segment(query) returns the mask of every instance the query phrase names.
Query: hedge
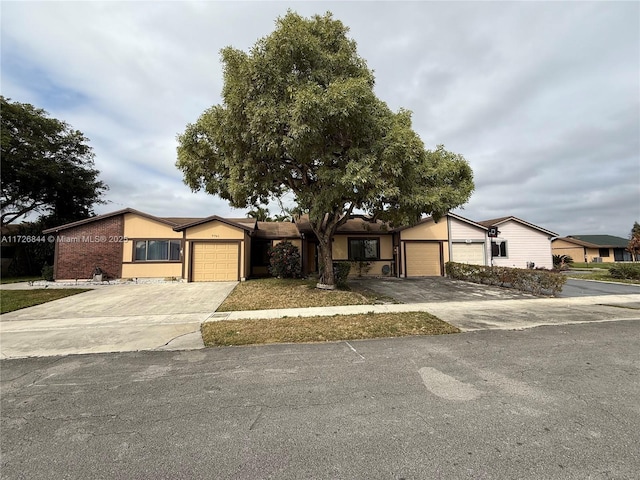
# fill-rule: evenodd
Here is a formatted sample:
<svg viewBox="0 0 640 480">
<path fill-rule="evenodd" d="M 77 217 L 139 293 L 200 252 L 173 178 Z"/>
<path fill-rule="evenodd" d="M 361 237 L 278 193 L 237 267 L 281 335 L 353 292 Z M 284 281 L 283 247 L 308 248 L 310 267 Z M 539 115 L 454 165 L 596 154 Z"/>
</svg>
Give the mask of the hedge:
<svg viewBox="0 0 640 480">
<path fill-rule="evenodd" d="M 640 264 L 616 264 L 616 265 L 609 267 L 609 275 L 613 278 L 619 279 L 623 279 L 640 280 Z"/>
<path fill-rule="evenodd" d="M 523 269 L 504 267 L 473 265 L 451 262 L 447 262 L 445 266 L 446 273 L 450 278 L 468 281 L 476 283 L 512 288 L 535 295 L 548 294 L 554 295 L 560 292 L 567 279 L 564 275 L 544 270 Z"/>
</svg>

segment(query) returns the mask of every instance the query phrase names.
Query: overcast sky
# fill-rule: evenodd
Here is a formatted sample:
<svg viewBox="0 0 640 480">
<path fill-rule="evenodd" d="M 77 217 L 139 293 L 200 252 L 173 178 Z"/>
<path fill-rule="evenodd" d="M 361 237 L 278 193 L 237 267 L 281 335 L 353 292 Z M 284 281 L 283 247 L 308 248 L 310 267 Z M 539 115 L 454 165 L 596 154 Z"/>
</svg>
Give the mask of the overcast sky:
<svg viewBox="0 0 640 480">
<path fill-rule="evenodd" d="M 1 2 L 1 93 L 6 97 L 42 108 L 88 136 L 102 180 L 109 185 L 108 204 L 96 207 L 97 214 L 129 207 L 160 216 L 242 216 L 246 211 L 233 210 L 220 198 L 190 192 L 176 167 L 176 135 L 211 105 L 221 103 L 222 73 L 219 50 L 228 45 L 247 51 L 257 40 L 273 31 L 275 19 L 290 8 L 305 16 L 330 11 L 348 26 L 362 56 L 376 73 L 376 94 L 394 110 L 403 107 L 414 111 L 414 128 L 429 149 L 441 144 L 466 158 L 474 171 L 476 190 L 459 214 L 477 221 L 512 215 L 560 234 L 609 234 L 627 237 L 635 220 L 640 222 L 640 2 L 165 2 Z"/>
</svg>

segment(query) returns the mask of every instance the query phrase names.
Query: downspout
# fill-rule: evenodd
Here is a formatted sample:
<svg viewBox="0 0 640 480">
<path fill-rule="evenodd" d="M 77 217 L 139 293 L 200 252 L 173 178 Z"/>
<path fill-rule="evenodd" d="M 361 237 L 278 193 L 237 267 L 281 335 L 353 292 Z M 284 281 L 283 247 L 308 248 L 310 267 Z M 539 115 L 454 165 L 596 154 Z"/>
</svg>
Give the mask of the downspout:
<svg viewBox="0 0 640 480">
<path fill-rule="evenodd" d="M 446 215 L 447 225 L 448 249 L 449 257 L 449 262 L 452 262 L 452 249 L 451 228 L 451 219 L 449 215 L 449 214 Z M 446 278 L 446 267 L 444 270 L 444 275 Z"/>
</svg>

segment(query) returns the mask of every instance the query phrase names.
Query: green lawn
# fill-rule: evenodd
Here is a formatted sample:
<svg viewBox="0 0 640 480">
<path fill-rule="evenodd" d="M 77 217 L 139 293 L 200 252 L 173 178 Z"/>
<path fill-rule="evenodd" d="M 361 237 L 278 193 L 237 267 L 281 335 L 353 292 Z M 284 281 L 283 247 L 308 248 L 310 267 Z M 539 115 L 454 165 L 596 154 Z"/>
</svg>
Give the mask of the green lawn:
<svg viewBox="0 0 640 480">
<path fill-rule="evenodd" d="M 41 304 L 69 296 L 89 291 L 91 289 L 44 289 L 22 290 L 0 290 L 0 312 L 2 314 L 21 309 Z"/>
<path fill-rule="evenodd" d="M 0 280 L 0 284 L 9 284 L 22 282 L 37 281 L 42 280 L 42 276 L 26 276 L 24 277 L 2 277 Z"/>
<path fill-rule="evenodd" d="M 612 278 L 607 270 L 597 270 L 592 273 L 568 273 L 567 276 L 574 279 L 591 280 L 605 281 L 612 282 L 630 284 L 640 284 L 640 281 L 636 280 L 628 279 L 622 279 Z"/>
<path fill-rule="evenodd" d="M 617 264 L 613 263 L 593 263 L 575 262 L 571 264 L 571 268 L 584 269 L 608 269 Z"/>
</svg>

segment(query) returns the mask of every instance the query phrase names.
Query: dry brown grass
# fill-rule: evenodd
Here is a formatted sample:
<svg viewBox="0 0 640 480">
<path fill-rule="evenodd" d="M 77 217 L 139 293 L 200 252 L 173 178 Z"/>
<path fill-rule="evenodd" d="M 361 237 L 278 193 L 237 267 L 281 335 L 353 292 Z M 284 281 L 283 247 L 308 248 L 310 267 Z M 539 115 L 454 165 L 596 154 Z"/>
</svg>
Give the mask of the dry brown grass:
<svg viewBox="0 0 640 480">
<path fill-rule="evenodd" d="M 250 280 L 239 284 L 217 310 L 218 312 L 286 308 L 298 308 L 349 305 L 375 304 L 376 297 L 372 294 L 338 290 L 331 291 L 316 289 L 316 280 L 284 279 L 268 278 L 266 279 Z"/>
<path fill-rule="evenodd" d="M 275 343 L 302 343 L 422 335 L 434 335 L 460 333 L 459 329 L 425 312 L 409 312 L 407 313 L 388 313 L 326 316 L 322 317 L 288 317 L 276 319 L 220 321 L 203 323 L 201 330 L 205 346 L 222 346 Z"/>
</svg>

